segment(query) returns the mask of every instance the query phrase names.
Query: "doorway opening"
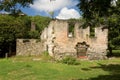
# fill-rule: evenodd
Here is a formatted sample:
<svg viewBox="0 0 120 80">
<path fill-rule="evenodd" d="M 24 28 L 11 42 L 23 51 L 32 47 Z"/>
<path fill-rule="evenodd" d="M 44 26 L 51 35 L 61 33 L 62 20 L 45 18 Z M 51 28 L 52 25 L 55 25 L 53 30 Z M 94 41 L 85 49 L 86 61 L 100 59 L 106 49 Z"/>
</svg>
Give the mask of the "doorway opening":
<svg viewBox="0 0 120 80">
<path fill-rule="evenodd" d="M 77 57 L 80 58 L 84 57 L 82 58 L 87 57 L 86 55 L 87 51 L 87 50 L 89 46 L 89 45 L 85 43 L 87 42 L 78 42 L 75 47 L 75 48 L 77 52 Z"/>
</svg>

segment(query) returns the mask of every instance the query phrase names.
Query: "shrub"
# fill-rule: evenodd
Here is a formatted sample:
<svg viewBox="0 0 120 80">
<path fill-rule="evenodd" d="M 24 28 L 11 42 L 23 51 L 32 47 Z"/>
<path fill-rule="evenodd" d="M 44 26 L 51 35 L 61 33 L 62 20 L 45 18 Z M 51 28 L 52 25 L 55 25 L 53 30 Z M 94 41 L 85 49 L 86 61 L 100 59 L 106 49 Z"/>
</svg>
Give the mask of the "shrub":
<svg viewBox="0 0 120 80">
<path fill-rule="evenodd" d="M 75 58 L 71 56 L 67 56 L 61 60 L 62 63 L 70 65 L 78 65 L 79 64 L 76 59 L 77 58 Z"/>
</svg>

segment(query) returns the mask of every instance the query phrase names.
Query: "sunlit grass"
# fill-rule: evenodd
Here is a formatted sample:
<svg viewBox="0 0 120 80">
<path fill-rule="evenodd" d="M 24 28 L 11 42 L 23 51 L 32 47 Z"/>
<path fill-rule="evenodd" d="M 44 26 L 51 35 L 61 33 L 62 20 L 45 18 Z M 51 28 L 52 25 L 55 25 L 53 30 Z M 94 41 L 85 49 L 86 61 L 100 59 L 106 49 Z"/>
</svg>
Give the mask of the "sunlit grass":
<svg viewBox="0 0 120 80">
<path fill-rule="evenodd" d="M 120 73 L 120 68 L 119 70 L 120 64 L 120 58 L 116 58 L 105 60 L 93 61 L 83 60 L 79 60 L 80 64 L 78 65 L 70 65 L 54 62 L 49 61 L 45 61 L 41 60 L 41 57 L 13 57 L 15 58 L 1 59 L 0 60 L 0 80 L 100 80 L 104 80 L 104 77 L 100 77 L 100 79 L 98 79 L 100 75 L 101 76 L 104 76 L 107 78 L 107 80 L 114 80 L 114 77 L 112 78 L 107 77 L 106 76 L 117 75 L 119 75 Z M 116 74 L 113 72 L 116 72 L 117 70 L 117 73 Z M 119 78 L 119 76 L 116 77 Z M 37 60 L 34 60 L 35 59 Z"/>
</svg>

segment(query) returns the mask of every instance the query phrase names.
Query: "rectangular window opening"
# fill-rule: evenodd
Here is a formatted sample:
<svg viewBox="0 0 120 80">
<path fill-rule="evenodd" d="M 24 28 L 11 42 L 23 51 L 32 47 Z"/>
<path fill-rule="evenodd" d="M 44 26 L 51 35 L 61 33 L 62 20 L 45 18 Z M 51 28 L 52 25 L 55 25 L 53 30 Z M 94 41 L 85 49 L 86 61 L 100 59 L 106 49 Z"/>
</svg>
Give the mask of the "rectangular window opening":
<svg viewBox="0 0 120 80">
<path fill-rule="evenodd" d="M 31 41 L 29 39 L 25 39 L 24 41 L 23 39 L 23 43 L 26 43 Z"/>
<path fill-rule="evenodd" d="M 74 37 L 74 28 L 75 28 L 74 24 L 69 24 L 68 31 L 68 37 L 70 38 Z"/>
<path fill-rule="evenodd" d="M 94 27 L 90 27 L 90 37 L 95 37 L 95 28 Z"/>
</svg>

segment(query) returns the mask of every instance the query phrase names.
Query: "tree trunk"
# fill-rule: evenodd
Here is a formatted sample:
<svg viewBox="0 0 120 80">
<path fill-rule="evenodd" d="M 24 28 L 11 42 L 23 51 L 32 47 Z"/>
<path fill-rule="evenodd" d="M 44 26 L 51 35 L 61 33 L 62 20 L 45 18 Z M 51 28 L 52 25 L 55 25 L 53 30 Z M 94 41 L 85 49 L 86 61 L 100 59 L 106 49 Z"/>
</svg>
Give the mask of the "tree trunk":
<svg viewBox="0 0 120 80">
<path fill-rule="evenodd" d="M 7 55 L 11 55 L 12 51 L 12 48 L 10 43 L 9 46 L 9 54 Z"/>
<path fill-rule="evenodd" d="M 112 49 L 113 48 L 109 47 L 109 56 L 113 56 Z"/>
</svg>

